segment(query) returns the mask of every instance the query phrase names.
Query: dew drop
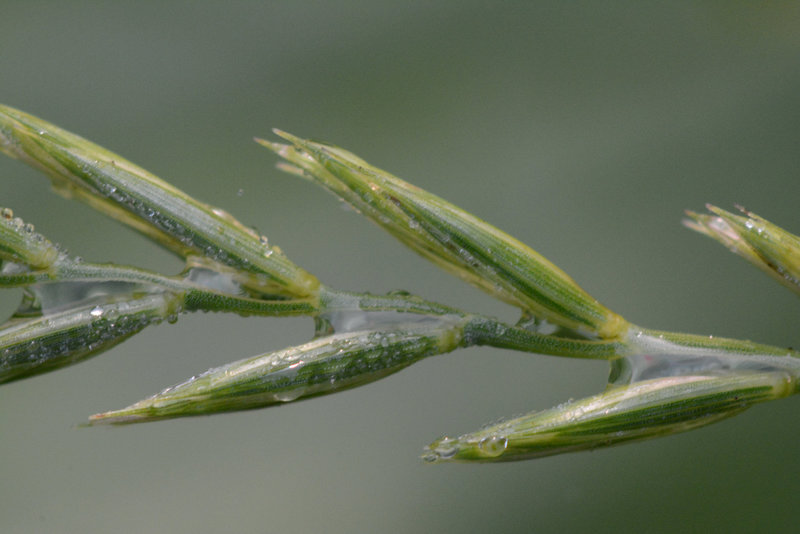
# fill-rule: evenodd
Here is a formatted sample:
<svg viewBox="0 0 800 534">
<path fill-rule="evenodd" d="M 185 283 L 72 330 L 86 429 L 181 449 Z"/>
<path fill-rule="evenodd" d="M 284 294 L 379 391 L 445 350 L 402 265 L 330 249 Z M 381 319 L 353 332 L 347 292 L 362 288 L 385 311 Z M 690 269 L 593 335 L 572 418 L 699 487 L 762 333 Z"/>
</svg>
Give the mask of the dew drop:
<svg viewBox="0 0 800 534">
<path fill-rule="evenodd" d="M 8 208 L 3 208 L 1 209 L 0 210 L 0 216 L 5 219 L 12 219 L 13 217 L 13 213 L 12 209 Z"/>
<path fill-rule="evenodd" d="M 508 444 L 508 439 L 504 436 L 493 435 L 485 438 L 480 441 L 478 445 L 479 449 L 487 456 L 492 457 L 500 456 L 505 450 Z"/>
<path fill-rule="evenodd" d="M 103 312 L 103 308 L 99 306 L 95 306 L 90 312 L 91 316 L 96 318 L 102 316 Z"/>
<path fill-rule="evenodd" d="M 443 437 L 436 446 L 433 451 L 440 459 L 448 459 L 454 457 L 458 449 L 457 447 L 456 440 L 448 437 Z"/>
<path fill-rule="evenodd" d="M 345 211 L 349 212 L 360 213 L 360 211 L 351 204 L 344 199 L 340 197 L 340 208 Z"/>
<path fill-rule="evenodd" d="M 303 392 L 303 388 L 297 388 L 287 391 L 280 392 L 275 394 L 274 397 L 277 401 L 284 402 L 290 402 L 295 400 L 302 396 Z"/>
</svg>

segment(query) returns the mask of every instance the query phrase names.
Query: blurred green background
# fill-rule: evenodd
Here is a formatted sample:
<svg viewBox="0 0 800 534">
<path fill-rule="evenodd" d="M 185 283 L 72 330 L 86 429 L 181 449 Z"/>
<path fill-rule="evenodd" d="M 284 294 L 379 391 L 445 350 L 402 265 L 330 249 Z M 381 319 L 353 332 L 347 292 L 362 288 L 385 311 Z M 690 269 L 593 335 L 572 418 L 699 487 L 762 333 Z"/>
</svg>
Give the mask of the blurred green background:
<svg viewBox="0 0 800 534">
<path fill-rule="evenodd" d="M 26 110 L 115 150 L 199 198 L 230 211 L 280 245 L 292 259 L 337 288 L 382 292 L 401 287 L 429 298 L 513 320 L 514 311 L 427 264 L 321 190 L 273 169 L 276 158 L 250 140 L 275 128 L 330 141 L 471 211 L 525 241 L 567 271 L 599 300 L 640 325 L 796 346 L 797 298 L 714 243 L 681 227 L 682 209 L 739 203 L 793 231 L 800 232 L 800 11 L 794 2 L 622 2 L 63 2 L 5 1 L 0 16 L 0 102 Z M 110 429 L 77 429 L 89 414 L 129 404 L 212 366 L 306 341 L 312 332 L 311 320 L 198 315 L 148 330 L 108 353 L 71 369 L 0 387 L 0 532 L 57 532 L 707 532 L 790 531 L 797 527 L 798 398 L 757 407 L 736 418 L 693 433 L 605 450 L 505 465 L 425 465 L 418 457 L 423 446 L 440 435 L 465 433 L 499 417 L 530 411 L 598 392 L 606 382 L 606 365 L 473 348 L 422 362 L 386 380 L 343 394 L 262 411 Z M 124 227 L 50 192 L 47 180 L 12 159 L 0 159 L 0 202 L 74 253 L 95 261 L 115 261 L 175 273 L 180 262 Z M 9 290 L 0 302 L 4 314 L 15 308 L 20 293 Z"/>
</svg>

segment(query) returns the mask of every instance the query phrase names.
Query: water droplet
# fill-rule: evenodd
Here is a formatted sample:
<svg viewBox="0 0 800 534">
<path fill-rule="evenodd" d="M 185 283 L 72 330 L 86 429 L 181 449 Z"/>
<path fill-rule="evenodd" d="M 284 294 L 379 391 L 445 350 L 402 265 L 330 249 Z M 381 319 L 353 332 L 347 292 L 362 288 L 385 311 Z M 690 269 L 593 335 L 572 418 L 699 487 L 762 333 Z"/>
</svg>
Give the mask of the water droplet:
<svg viewBox="0 0 800 534">
<path fill-rule="evenodd" d="M 178 314 L 174 313 L 172 313 L 166 317 L 166 321 L 170 324 L 175 324 L 178 320 Z"/>
<path fill-rule="evenodd" d="M 237 192 L 236 194 L 238 197 L 242 197 L 244 193 L 244 189 L 240 188 Z"/>
<path fill-rule="evenodd" d="M 448 437 L 443 437 L 438 443 L 434 449 L 434 452 L 439 458 L 444 459 L 452 458 L 456 453 L 458 449 L 456 440 Z"/>
<path fill-rule="evenodd" d="M 13 217 L 13 211 L 9 208 L 4 208 L 0 209 L 0 216 L 5 219 L 12 219 Z"/>
<path fill-rule="evenodd" d="M 500 456 L 505 450 L 508 444 L 508 439 L 504 436 L 493 435 L 482 439 L 478 445 L 479 449 L 487 456 L 492 457 Z"/>
<path fill-rule="evenodd" d="M 95 306 L 90 312 L 91 316 L 96 318 L 102 316 L 103 312 L 103 308 L 99 306 Z"/>
<path fill-rule="evenodd" d="M 294 389 L 287 391 L 280 392 L 275 394 L 274 397 L 277 401 L 284 402 L 290 402 L 295 400 L 299 398 L 304 392 L 302 388 L 294 388 Z"/>
<path fill-rule="evenodd" d="M 340 208 L 345 211 L 349 212 L 360 213 L 360 211 L 352 205 L 342 198 L 340 198 Z"/>
</svg>

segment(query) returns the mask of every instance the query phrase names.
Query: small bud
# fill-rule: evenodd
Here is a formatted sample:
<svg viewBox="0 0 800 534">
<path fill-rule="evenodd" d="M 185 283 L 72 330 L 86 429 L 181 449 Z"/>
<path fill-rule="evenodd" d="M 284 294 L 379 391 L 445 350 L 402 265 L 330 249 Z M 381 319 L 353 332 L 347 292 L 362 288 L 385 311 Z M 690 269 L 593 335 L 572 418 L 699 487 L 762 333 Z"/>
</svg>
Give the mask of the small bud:
<svg viewBox="0 0 800 534">
<path fill-rule="evenodd" d="M 0 259 L 27 265 L 35 269 L 45 269 L 53 264 L 61 255 L 57 247 L 40 234 L 29 224 L 24 224 L 21 219 L 14 217 L 10 209 L 3 207 L 0 211 Z"/>
<path fill-rule="evenodd" d="M 43 315 L 27 320 L 15 318 L 5 325 L 0 333 L 0 383 L 8 382 L 51 371 L 86 359 L 110 348 L 130 337 L 149 325 L 160 321 L 174 312 L 180 299 L 164 292 L 124 298 L 120 295 L 110 295 L 106 298 L 97 298 L 63 309 L 51 311 Z"/>
<path fill-rule="evenodd" d="M 307 297 L 317 292 L 319 280 L 293 263 L 276 248 L 263 243 L 259 235 L 226 212 L 200 202 L 127 160 L 89 141 L 21 111 L 0 105 L 0 151 L 19 159 L 42 171 L 50 177 L 56 189 L 67 196 L 76 198 L 141 232 L 182 256 L 199 255 L 250 274 L 241 282 L 256 293 L 289 297 Z"/>
<path fill-rule="evenodd" d="M 344 200 L 421 255 L 492 295 L 548 321 L 571 329 L 611 338 L 621 335 L 627 328 L 626 321 L 600 304 L 557 267 L 529 247 L 505 233 L 444 200 L 372 166 L 351 153 L 333 146 L 301 139 L 283 132 L 275 132 L 288 140 L 292 146 L 257 140 L 261 144 L 273 150 L 293 165 L 280 168 L 310 178 Z"/>
<path fill-rule="evenodd" d="M 513 461 L 605 447 L 628 442 L 653 438 L 694 429 L 737 414 L 756 403 L 788 396 L 796 392 L 796 381 L 789 373 L 777 371 L 744 371 L 715 376 L 671 376 L 611 388 L 604 393 L 578 401 L 564 404 L 552 409 L 510 420 L 458 438 L 443 438 L 429 445 L 423 457 L 428 461 Z"/>
<path fill-rule="evenodd" d="M 715 215 L 703 214 L 687 211 L 689 218 L 683 223 L 688 227 L 718 241 L 735 253 L 746 259 L 795 292 L 800 293 L 800 238 L 788 232 L 753 213 L 740 208 L 744 216 L 735 215 L 712 205 L 706 206 Z"/>
<path fill-rule="evenodd" d="M 92 424 L 124 424 L 259 408 L 340 391 L 372 382 L 398 371 L 423 358 L 453 350 L 460 345 L 461 324 L 447 319 L 432 319 L 423 323 L 418 323 L 386 331 L 358 331 L 322 337 L 302 345 L 231 363 L 205 372 L 126 408 L 95 415 L 90 418 Z"/>
</svg>

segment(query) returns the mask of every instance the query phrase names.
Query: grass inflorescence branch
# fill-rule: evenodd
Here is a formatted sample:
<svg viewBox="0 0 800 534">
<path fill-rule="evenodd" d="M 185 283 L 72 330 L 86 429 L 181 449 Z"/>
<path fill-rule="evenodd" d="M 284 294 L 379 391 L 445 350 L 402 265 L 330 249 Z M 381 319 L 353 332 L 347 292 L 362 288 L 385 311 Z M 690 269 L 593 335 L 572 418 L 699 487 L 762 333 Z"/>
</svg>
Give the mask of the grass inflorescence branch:
<svg viewBox="0 0 800 534">
<path fill-rule="evenodd" d="M 442 437 L 425 448 L 427 461 L 509 461 L 595 448 L 687 431 L 736 414 L 754 404 L 797 393 L 800 357 L 796 351 L 740 340 L 658 331 L 638 327 L 601 304 L 558 267 L 520 241 L 450 203 L 373 166 L 346 150 L 276 130 L 283 143 L 256 139 L 283 159 L 278 168 L 316 183 L 348 203 L 414 251 L 462 279 L 520 310 L 520 322 L 510 325 L 489 316 L 448 306 L 400 291 L 381 296 L 332 288 L 290 260 L 280 249 L 224 211 L 197 200 L 141 168 L 91 142 L 19 110 L 0 105 L 0 150 L 46 173 L 58 191 L 124 223 L 181 257 L 186 264 L 182 272 L 169 276 L 133 266 L 81 262 L 5 208 L 0 209 L 0 287 L 23 287 L 25 292 L 17 310 L 0 328 L 0 383 L 31 377 L 95 356 L 155 323 L 174 322 L 181 313 L 207 311 L 263 316 L 307 316 L 315 321 L 315 337 L 307 343 L 229 363 L 202 373 L 128 407 L 95 414 L 88 424 L 125 424 L 259 408 L 334 393 L 379 380 L 422 359 L 466 347 L 480 345 L 545 355 L 610 361 L 609 387 L 604 393 L 497 424 L 456 438 Z M 689 212 L 688 226 L 720 241 L 797 292 L 800 285 L 800 239 L 748 211 L 740 217 L 710 205 L 711 216 Z"/>
</svg>

